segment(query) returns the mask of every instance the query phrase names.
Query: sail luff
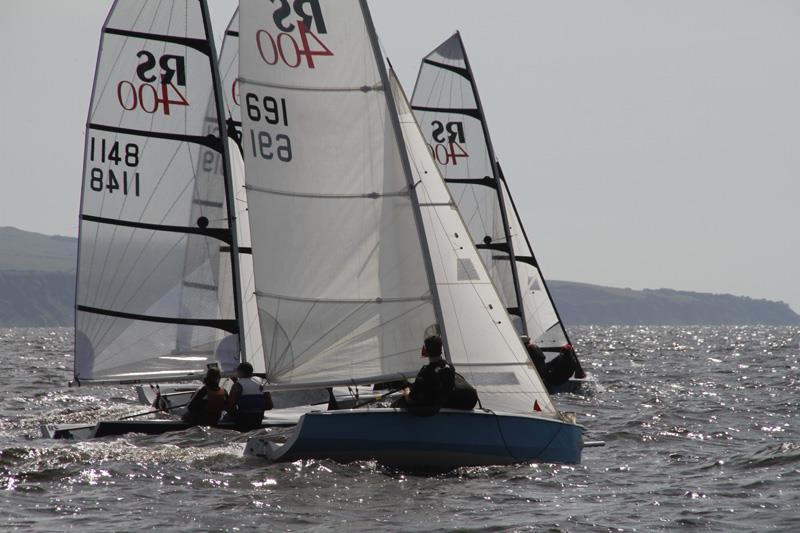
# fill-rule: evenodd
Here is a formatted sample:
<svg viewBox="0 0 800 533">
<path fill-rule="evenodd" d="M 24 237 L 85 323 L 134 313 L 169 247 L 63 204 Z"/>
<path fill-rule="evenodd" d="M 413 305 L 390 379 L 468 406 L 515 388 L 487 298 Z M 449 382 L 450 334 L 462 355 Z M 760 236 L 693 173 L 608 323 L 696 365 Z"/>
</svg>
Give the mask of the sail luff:
<svg viewBox="0 0 800 533">
<path fill-rule="evenodd" d="M 94 73 L 95 73 L 91 91 L 85 127 L 85 133 L 89 131 L 92 120 L 93 104 L 97 87 L 97 81 L 102 54 L 102 45 L 106 28 L 119 0 L 115 0 L 108 12 L 100 31 L 100 43 L 96 57 Z M 73 331 L 77 333 L 79 316 L 78 311 L 78 298 L 81 274 L 81 247 L 78 245 L 76 256 L 76 268 L 73 312 L 74 316 L 73 325 Z M 84 205 L 86 194 L 85 187 L 81 187 L 78 216 L 78 226 L 79 230 L 78 239 L 80 243 L 82 225 L 81 220 L 84 209 Z M 82 168 L 86 168 L 89 156 L 88 143 L 90 143 L 86 134 Z M 73 335 L 73 353 L 77 359 L 79 337 L 77 335 Z M 78 379 L 78 364 L 73 364 L 73 379 L 76 383 Z"/>
<path fill-rule="evenodd" d="M 390 83 L 385 63 L 381 54 L 376 31 L 366 0 L 359 0 L 366 27 L 383 87 L 385 96 L 389 109 L 389 116 L 394 132 L 403 170 L 409 190 L 409 194 L 414 215 L 414 221 L 420 244 L 430 291 L 432 296 L 434 311 L 442 342 L 444 355 L 449 360 L 450 354 L 438 291 L 423 222 L 420 211 L 419 200 L 413 180 L 407 149 L 398 116 L 398 109 Z"/>
<path fill-rule="evenodd" d="M 572 344 L 571 340 L 556 305 L 552 298 L 552 294 L 547 284 L 545 276 L 543 274 L 541 267 L 536 259 L 531 243 L 520 217 L 516 205 L 508 187 L 508 185 L 499 162 L 498 161 L 497 166 L 501 182 L 507 193 L 516 219 L 524 240 L 527 246 L 530 255 L 533 259 L 540 276 L 541 281 L 546 294 L 551 303 L 561 330 L 567 343 Z"/>
<path fill-rule="evenodd" d="M 509 229 L 509 223 L 507 211 L 503 199 L 502 188 L 499 183 L 499 172 L 496 158 L 480 96 L 475 81 L 468 56 L 459 31 L 456 34 L 462 53 L 479 116 L 479 121 L 483 130 L 485 142 L 494 179 L 497 184 L 496 188 L 497 198 L 510 261 L 512 266 L 511 271 L 520 319 L 522 333 L 527 335 L 528 331 L 520 283 L 512 240 Z"/>
<path fill-rule="evenodd" d="M 239 261 L 238 233 L 237 229 L 235 197 L 232 175 L 229 145 L 225 140 L 227 136 L 226 115 L 222 92 L 222 86 L 220 78 L 218 58 L 208 11 L 207 0 L 200 0 L 201 11 L 207 39 L 210 49 L 209 59 L 211 68 L 218 126 L 218 131 L 222 146 L 223 175 L 227 212 L 228 228 L 230 232 L 230 257 L 232 272 L 232 283 L 235 315 L 238 326 L 239 361 L 246 361 L 246 344 L 243 340 L 245 332 L 243 317 L 243 309 L 241 287 L 241 275 Z"/>
</svg>

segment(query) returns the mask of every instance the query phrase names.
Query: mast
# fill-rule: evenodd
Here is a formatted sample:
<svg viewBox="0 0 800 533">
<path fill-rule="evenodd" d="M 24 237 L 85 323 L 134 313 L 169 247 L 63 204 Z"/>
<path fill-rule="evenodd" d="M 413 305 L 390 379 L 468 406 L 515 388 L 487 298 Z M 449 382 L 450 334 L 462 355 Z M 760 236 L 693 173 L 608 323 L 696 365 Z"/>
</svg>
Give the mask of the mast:
<svg viewBox="0 0 800 533">
<path fill-rule="evenodd" d="M 208 11 L 207 0 L 200 0 L 200 5 L 206 36 L 209 42 L 209 58 L 212 74 L 213 88 L 218 126 L 218 130 L 222 148 L 223 171 L 228 227 L 230 234 L 230 256 L 232 272 L 232 283 L 234 298 L 234 309 L 238 332 L 240 361 L 246 361 L 246 349 L 244 339 L 243 306 L 242 302 L 238 239 L 235 198 L 232 179 L 230 157 L 227 136 L 226 113 L 222 93 L 217 53 Z"/>
<path fill-rule="evenodd" d="M 517 304 L 517 310 L 521 320 L 522 334 L 527 335 L 528 331 L 518 273 L 516 266 L 516 260 L 509 228 L 508 218 L 500 184 L 498 166 L 481 101 L 471 68 L 470 62 L 459 31 L 456 32 L 463 55 L 469 81 L 477 107 L 485 140 L 490 163 L 492 167 L 493 175 L 499 208 L 505 236 Z"/>
<path fill-rule="evenodd" d="M 415 224 L 422 251 L 428 282 L 432 297 L 434 312 L 442 341 L 444 354 L 447 360 L 450 361 L 450 355 L 442 312 L 427 240 L 419 206 L 419 201 L 414 183 L 411 178 L 412 174 L 406 146 L 399 120 L 397 106 L 391 88 L 385 64 L 381 54 L 377 36 L 372 18 L 366 0 L 359 0 L 367 31 L 376 61 L 389 111 L 389 115 L 397 142 L 404 173 L 408 184 L 410 198 L 413 209 Z"/>
</svg>

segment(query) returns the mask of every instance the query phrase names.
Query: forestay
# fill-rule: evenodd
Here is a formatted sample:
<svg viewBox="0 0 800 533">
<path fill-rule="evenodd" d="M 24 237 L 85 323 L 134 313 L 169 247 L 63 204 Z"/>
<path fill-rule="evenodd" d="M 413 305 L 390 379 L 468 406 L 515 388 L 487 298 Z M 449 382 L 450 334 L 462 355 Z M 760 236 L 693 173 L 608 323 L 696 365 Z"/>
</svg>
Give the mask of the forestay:
<svg viewBox="0 0 800 533">
<path fill-rule="evenodd" d="M 239 91 L 243 123 L 243 144 L 251 228 L 265 228 L 252 234 L 256 291 L 269 380 L 274 384 L 366 383 L 415 374 L 422 361 L 419 356 L 424 331 L 436 322 L 432 298 L 408 184 L 385 92 L 358 0 L 338 0 L 334 2 L 280 3 L 241 1 Z"/>
<path fill-rule="evenodd" d="M 428 148 L 444 178 L 495 285 L 520 334 L 525 333 L 541 348 L 555 350 L 560 348 L 568 339 L 523 228 L 494 155 L 473 75 L 460 36 L 456 33 L 423 59 L 412 99 L 412 106 L 428 144 Z"/>
<path fill-rule="evenodd" d="M 252 257 L 250 250 L 250 232 L 249 215 L 245 188 L 244 167 L 241 151 L 241 109 L 238 92 L 239 36 L 239 12 L 237 8 L 226 29 L 219 57 L 219 68 L 226 111 L 228 132 L 230 144 L 232 179 L 235 197 L 237 233 L 239 245 L 239 263 L 242 288 L 242 321 L 244 328 L 243 338 L 246 348 L 246 358 L 253 366 L 256 373 L 265 373 L 265 364 L 263 346 L 261 340 L 254 281 Z M 229 259 L 223 252 L 221 259 L 224 261 Z M 225 286 L 223 290 L 232 290 L 230 286 Z"/>
<path fill-rule="evenodd" d="M 521 413 L 534 411 L 534 404 L 544 413 L 553 414 L 555 410 L 543 384 L 533 366 L 496 289 L 472 243 L 465 224 L 428 150 L 426 142 L 399 83 L 393 75 L 391 79 L 405 142 L 421 211 L 447 336 L 448 354 L 457 371 L 477 388 L 483 406 L 490 409 Z"/>
<path fill-rule="evenodd" d="M 217 356 L 239 358 L 236 294 L 235 254 L 221 262 L 219 249 L 238 245 L 229 223 L 226 173 L 229 166 L 226 143 L 221 136 L 221 99 L 213 90 L 219 86 L 214 49 L 205 1 L 193 0 L 172 1 L 130 0 L 114 4 L 104 25 L 87 127 L 81 210 L 76 308 L 75 381 L 181 379 L 199 376 Z M 229 290 L 222 290 L 221 279 L 230 279 Z"/>
</svg>

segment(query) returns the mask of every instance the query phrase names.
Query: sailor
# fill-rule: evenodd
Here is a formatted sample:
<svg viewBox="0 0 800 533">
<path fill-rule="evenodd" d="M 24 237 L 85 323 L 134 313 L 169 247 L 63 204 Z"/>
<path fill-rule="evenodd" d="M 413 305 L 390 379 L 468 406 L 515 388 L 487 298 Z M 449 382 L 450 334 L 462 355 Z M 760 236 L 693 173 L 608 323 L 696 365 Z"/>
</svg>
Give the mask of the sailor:
<svg viewBox="0 0 800 533">
<path fill-rule="evenodd" d="M 431 415 L 436 413 L 447 400 L 455 385 L 455 370 L 442 356 L 442 338 L 436 334 L 425 338 L 421 352 L 421 356 L 428 359 L 428 363 L 420 369 L 414 382 L 404 389 L 403 396 L 394 406 L 398 407 L 405 407 L 415 414 L 424 415 Z"/>
<path fill-rule="evenodd" d="M 547 363 L 547 376 L 546 381 L 548 385 L 555 386 L 560 385 L 566 382 L 575 374 L 577 374 L 580 368 L 575 351 L 571 344 L 568 343 L 560 348 L 559 353 L 556 357 Z"/>
<path fill-rule="evenodd" d="M 226 392 L 220 385 L 220 371 L 216 368 L 212 367 L 207 370 L 207 373 L 203 380 L 204 385 L 193 394 L 187 408 L 187 412 L 183 415 L 182 420 L 192 424 L 213 426 L 217 424 L 225 407 L 226 399 Z"/>
<path fill-rule="evenodd" d="M 530 357 L 536 369 L 543 381 L 547 382 L 547 371 L 545 355 L 541 349 L 531 341 L 530 336 L 524 335 L 520 337 L 527 350 Z"/>
<path fill-rule="evenodd" d="M 252 429 L 261 426 L 265 410 L 271 410 L 273 405 L 271 396 L 269 392 L 263 392 L 262 385 L 253 378 L 253 368 L 250 363 L 242 362 L 236 369 L 238 378 L 232 387 L 228 399 L 228 405 L 227 410 L 229 415 L 228 419 L 232 419 L 241 429 Z"/>
</svg>

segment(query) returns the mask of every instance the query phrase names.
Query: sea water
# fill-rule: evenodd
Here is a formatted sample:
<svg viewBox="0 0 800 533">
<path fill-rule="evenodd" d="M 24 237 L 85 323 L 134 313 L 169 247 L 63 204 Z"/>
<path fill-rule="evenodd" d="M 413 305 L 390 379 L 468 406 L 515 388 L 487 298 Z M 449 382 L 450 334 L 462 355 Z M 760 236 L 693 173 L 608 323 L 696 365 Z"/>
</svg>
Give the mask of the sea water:
<svg viewBox="0 0 800 533">
<path fill-rule="evenodd" d="M 736 327 L 587 327 L 570 329 L 585 367 L 598 382 L 583 394 L 555 397 L 561 409 L 576 412 L 590 439 L 606 441 L 606 447 L 585 449 L 581 465 L 522 464 L 509 467 L 465 468 L 445 475 L 423 476 L 388 470 L 368 461 L 345 465 L 323 460 L 274 465 L 242 455 L 246 436 L 203 427 L 161 436 L 134 435 L 80 442 L 46 440 L 40 436 L 40 423 L 89 422 L 143 411 L 130 387 L 67 388 L 72 362 L 72 335 L 69 329 L 0 329 L 2 371 L 0 413 L 0 529 L 36 531 L 188 531 L 308 531 L 649 531 L 684 529 L 719 531 L 800 531 L 800 440 L 798 394 L 800 328 Z"/>
</svg>

